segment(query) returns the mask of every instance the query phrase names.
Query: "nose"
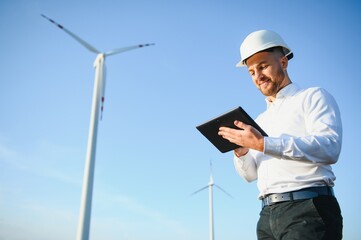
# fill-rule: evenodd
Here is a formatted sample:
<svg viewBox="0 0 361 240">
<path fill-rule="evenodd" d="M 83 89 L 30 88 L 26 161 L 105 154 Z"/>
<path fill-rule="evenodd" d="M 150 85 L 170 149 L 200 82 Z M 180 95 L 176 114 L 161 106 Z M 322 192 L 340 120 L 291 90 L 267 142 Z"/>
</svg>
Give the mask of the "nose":
<svg viewBox="0 0 361 240">
<path fill-rule="evenodd" d="M 262 71 L 255 71 L 254 74 L 254 80 L 258 81 L 263 79 L 264 75 L 263 75 Z"/>
</svg>

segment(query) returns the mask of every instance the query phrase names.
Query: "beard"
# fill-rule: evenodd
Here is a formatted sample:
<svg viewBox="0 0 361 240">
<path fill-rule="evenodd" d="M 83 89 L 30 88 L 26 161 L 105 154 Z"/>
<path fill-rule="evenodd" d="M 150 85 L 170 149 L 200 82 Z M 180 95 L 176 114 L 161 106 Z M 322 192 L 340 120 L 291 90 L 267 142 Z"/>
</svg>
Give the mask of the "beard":
<svg viewBox="0 0 361 240">
<path fill-rule="evenodd" d="M 267 97 L 272 96 L 276 96 L 279 91 L 288 84 L 285 83 L 285 73 L 281 70 L 283 69 L 280 69 L 276 72 L 275 77 L 271 78 L 267 77 L 263 80 L 261 81 L 265 82 L 264 85 L 259 85 L 258 87 L 262 94 Z"/>
</svg>

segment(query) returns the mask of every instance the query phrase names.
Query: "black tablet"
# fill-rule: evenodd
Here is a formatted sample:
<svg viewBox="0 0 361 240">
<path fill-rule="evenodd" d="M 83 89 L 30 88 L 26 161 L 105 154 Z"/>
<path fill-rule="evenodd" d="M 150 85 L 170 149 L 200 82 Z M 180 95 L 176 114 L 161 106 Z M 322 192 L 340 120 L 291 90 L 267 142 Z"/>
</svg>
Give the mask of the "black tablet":
<svg viewBox="0 0 361 240">
<path fill-rule="evenodd" d="M 222 137 L 223 136 L 218 135 L 219 129 L 221 127 L 229 127 L 235 129 L 239 129 L 234 124 L 234 120 L 238 120 L 246 124 L 251 125 L 255 128 L 264 136 L 268 136 L 254 120 L 240 107 L 238 107 L 224 114 L 202 124 L 196 127 L 220 152 L 224 153 L 235 149 L 241 147 L 230 142 Z"/>
</svg>

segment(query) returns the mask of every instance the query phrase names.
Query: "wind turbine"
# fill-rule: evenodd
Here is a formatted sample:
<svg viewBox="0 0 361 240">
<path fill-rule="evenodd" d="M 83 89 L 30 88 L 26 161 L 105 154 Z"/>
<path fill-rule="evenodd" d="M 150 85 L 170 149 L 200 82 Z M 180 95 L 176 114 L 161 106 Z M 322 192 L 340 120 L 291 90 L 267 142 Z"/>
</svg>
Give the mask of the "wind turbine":
<svg viewBox="0 0 361 240">
<path fill-rule="evenodd" d="M 53 20 L 42 14 L 40 15 L 64 31 L 74 39 L 90 51 L 98 55 L 97 56 L 94 62 L 95 76 L 90 123 L 86 159 L 83 182 L 82 196 L 78 229 L 77 236 L 77 240 L 88 240 L 90 227 L 91 214 L 92 196 L 94 176 L 97 135 L 99 118 L 99 107 L 101 110 L 101 118 L 104 109 L 105 79 L 105 58 L 109 56 L 143 47 L 154 45 L 153 43 L 136 45 L 127 47 L 114 49 L 107 52 L 101 52 L 91 45 Z"/>
<path fill-rule="evenodd" d="M 210 179 L 208 185 L 192 193 L 191 195 L 194 195 L 208 188 L 209 188 L 209 216 L 210 234 L 210 240 L 214 240 L 214 226 L 213 207 L 213 186 L 217 187 L 218 188 L 223 192 L 229 196 L 229 197 L 233 198 L 232 196 L 219 186 L 214 183 L 212 173 L 212 162 L 210 162 Z"/>
</svg>

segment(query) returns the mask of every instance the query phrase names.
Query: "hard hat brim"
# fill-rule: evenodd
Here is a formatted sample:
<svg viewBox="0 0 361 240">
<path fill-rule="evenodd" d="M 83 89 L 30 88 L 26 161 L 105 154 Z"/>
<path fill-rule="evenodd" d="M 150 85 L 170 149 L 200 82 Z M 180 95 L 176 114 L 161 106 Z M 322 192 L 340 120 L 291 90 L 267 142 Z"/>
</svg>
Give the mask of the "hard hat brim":
<svg viewBox="0 0 361 240">
<path fill-rule="evenodd" d="M 243 67 L 247 66 L 246 63 L 246 61 L 249 57 L 245 59 L 240 61 L 236 64 L 236 67 Z M 292 51 L 289 51 L 287 55 L 285 55 L 288 59 L 288 60 L 292 59 L 294 55 Z M 260 52 L 262 52 L 261 50 Z"/>
</svg>

